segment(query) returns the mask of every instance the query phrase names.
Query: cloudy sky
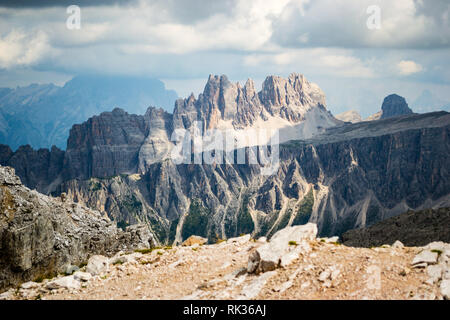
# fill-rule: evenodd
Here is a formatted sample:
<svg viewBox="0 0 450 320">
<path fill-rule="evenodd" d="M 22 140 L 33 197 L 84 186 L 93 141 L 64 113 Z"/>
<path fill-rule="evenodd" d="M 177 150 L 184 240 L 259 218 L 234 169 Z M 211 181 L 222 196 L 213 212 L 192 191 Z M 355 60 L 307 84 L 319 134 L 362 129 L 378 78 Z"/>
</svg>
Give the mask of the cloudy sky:
<svg viewBox="0 0 450 320">
<path fill-rule="evenodd" d="M 12 1 L 0 1 L 0 87 L 12 87 L 34 83 L 62 83 L 77 74 L 90 73 L 149 76 L 163 80 L 168 88 L 176 90 L 180 96 L 186 96 L 192 91 L 197 94 L 201 91 L 209 74 L 225 74 L 233 81 L 245 81 L 249 76 L 260 84 L 268 74 L 286 76 L 292 72 L 302 73 L 310 80 L 317 83 L 327 95 L 328 107 L 335 114 L 352 108 L 367 116 L 379 110 L 384 96 L 394 92 L 403 95 L 410 104 L 425 90 L 429 90 L 436 99 L 450 103 L 450 0 L 440 0 L 224 0 L 86 1 L 16 0 Z M 67 7 L 72 4 L 79 5 L 81 12 L 81 29 L 69 29 Z M 377 7 L 381 15 L 377 26 Z"/>
</svg>

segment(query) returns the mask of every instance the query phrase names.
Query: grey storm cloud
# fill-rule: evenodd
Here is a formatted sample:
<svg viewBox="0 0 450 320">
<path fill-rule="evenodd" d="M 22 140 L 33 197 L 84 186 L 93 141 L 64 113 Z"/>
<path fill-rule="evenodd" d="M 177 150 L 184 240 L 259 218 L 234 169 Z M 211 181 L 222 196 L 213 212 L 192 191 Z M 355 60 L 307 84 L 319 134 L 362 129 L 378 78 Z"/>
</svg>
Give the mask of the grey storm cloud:
<svg viewBox="0 0 450 320">
<path fill-rule="evenodd" d="M 292 72 L 304 73 L 307 78 L 319 84 L 326 92 L 333 110 L 340 110 L 368 108 L 366 113 L 379 110 L 378 98 L 393 92 L 413 97 L 425 88 L 438 93 L 445 101 L 450 101 L 450 26 L 450 4 L 448 0 L 194 0 L 120 0 L 0 1 L 0 86 L 10 86 L 13 78 L 17 84 L 27 83 L 27 79 L 66 79 L 75 74 L 89 73 L 151 76 L 170 81 L 177 92 L 191 92 L 194 80 L 201 87 L 208 74 L 227 74 L 230 79 L 245 81 L 248 76 L 261 81 L 269 74 L 287 75 Z M 73 4 L 81 6 L 81 28 L 77 31 L 66 28 L 67 13 L 65 7 Z M 381 10 L 381 30 L 369 30 L 366 25 L 368 15 L 366 11 L 369 5 L 378 5 Z M 375 98 L 368 104 L 365 90 L 370 90 Z"/>
<path fill-rule="evenodd" d="M 314 47 L 318 46 L 329 47 L 362 48 L 392 48 L 421 49 L 450 48 L 450 4 L 449 0 L 425 1 L 421 0 L 405 1 L 364 0 L 360 1 L 322 0 L 318 1 L 304 1 L 303 5 L 291 4 L 286 7 L 281 18 L 273 21 L 274 29 L 272 41 L 286 47 Z M 374 5 L 379 6 L 382 27 L 378 30 L 372 30 L 367 27 L 366 23 L 371 13 L 367 12 L 368 7 Z"/>
</svg>

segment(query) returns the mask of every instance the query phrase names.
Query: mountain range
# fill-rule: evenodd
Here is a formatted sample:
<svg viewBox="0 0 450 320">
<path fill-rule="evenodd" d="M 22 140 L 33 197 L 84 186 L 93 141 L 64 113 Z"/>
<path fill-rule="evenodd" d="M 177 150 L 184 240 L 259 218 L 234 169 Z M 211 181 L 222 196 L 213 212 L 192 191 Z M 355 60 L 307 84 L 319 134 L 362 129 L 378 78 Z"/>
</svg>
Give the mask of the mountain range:
<svg viewBox="0 0 450 320">
<path fill-rule="evenodd" d="M 36 150 L 24 145 L 14 152 L 6 145 L 0 146 L 0 164 L 14 167 L 24 185 L 47 194 L 58 195 L 65 194 L 71 199 L 106 214 L 120 226 L 146 223 L 159 243 L 179 243 L 193 234 L 209 238 L 211 242 L 245 233 L 269 237 L 286 226 L 315 222 L 321 236 L 339 235 L 348 230 L 367 226 L 409 210 L 450 206 L 450 182 L 448 156 L 450 149 L 450 114 L 446 112 L 414 114 L 404 107 L 402 98 L 395 95 L 387 97 L 383 103 L 381 119 L 350 124 L 335 118 L 326 108 L 325 96 L 318 86 L 309 82 L 302 74 L 292 74 L 286 79 L 275 76 L 268 76 L 257 92 L 250 78 L 244 86 L 229 81 L 226 76 L 210 76 L 201 95 L 176 100 L 173 114 L 150 106 L 144 115 L 131 114 L 117 108 L 110 112 L 104 112 L 72 127 L 65 151 L 57 148 Z M 275 128 L 280 130 L 279 168 L 273 175 L 263 175 L 261 164 L 205 163 L 175 163 L 170 155 L 177 144 L 170 137 L 179 129 L 192 129 L 196 120 L 203 129 L 229 130 L 238 135 L 247 135 L 250 129 Z"/>
<path fill-rule="evenodd" d="M 142 77 L 83 75 L 72 78 L 61 87 L 51 84 L 34 84 L 24 87 L 18 87 L 14 89 L 6 88 L 0 88 L 0 143 L 7 144 L 14 150 L 20 146 L 29 144 L 33 148 L 49 148 L 54 145 L 65 150 L 70 129 L 74 124 L 83 122 L 89 118 L 104 111 L 110 111 L 116 107 L 120 107 L 130 112 L 142 114 L 151 105 L 156 105 L 170 110 L 177 95 L 174 91 L 165 89 L 164 85 L 160 80 Z"/>
</svg>

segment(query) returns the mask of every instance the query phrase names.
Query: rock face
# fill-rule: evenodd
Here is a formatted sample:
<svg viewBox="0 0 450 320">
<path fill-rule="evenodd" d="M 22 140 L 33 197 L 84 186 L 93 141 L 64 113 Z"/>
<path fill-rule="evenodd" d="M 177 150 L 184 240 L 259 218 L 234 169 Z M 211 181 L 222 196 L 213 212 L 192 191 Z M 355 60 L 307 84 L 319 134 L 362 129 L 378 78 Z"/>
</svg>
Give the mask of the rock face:
<svg viewBox="0 0 450 320">
<path fill-rule="evenodd" d="M 294 74 L 287 79 L 268 77 L 257 94 L 250 79 L 243 87 L 232 83 L 225 77 L 211 76 L 203 92 L 197 99 L 193 96 L 177 101 L 173 115 L 151 107 L 144 116 L 131 115 L 119 109 L 94 117 L 82 124 L 73 127 L 60 173 L 55 165 L 48 175 L 58 177 L 48 183 L 35 183 L 33 178 L 46 171 L 28 161 L 24 151 L 13 152 L 8 148 L 1 148 L 0 161 L 5 165 L 10 165 L 13 159 L 22 159 L 20 163 L 14 162 L 24 183 L 33 186 L 44 193 L 56 195 L 66 193 L 68 198 L 106 214 L 120 227 L 144 222 L 160 243 L 181 243 L 191 235 L 198 235 L 212 242 L 246 233 L 269 238 L 286 226 L 316 223 L 321 236 L 339 235 L 348 230 L 368 226 L 411 209 L 450 206 L 449 141 L 450 115 L 445 112 L 387 118 L 372 122 L 345 124 L 333 118 L 324 108 L 324 97 L 320 90 L 300 75 Z M 174 129 L 190 128 L 197 119 L 204 128 L 230 129 L 238 132 L 244 128 L 280 127 L 280 140 L 291 140 L 280 145 L 280 167 L 272 176 L 263 175 L 259 164 L 176 164 L 167 156 L 174 145 L 169 139 Z"/>
<path fill-rule="evenodd" d="M 393 117 L 408 115 L 413 114 L 413 111 L 409 107 L 405 99 L 397 94 L 392 94 L 384 98 L 382 106 L 380 111 L 372 115 L 365 119 L 365 121 L 373 121 L 381 119 L 385 119 Z"/>
<path fill-rule="evenodd" d="M 369 228 L 350 230 L 342 235 L 343 242 L 349 246 L 368 247 L 379 246 L 385 244 L 391 244 L 398 239 L 407 246 L 421 246 L 434 241 L 442 241 L 450 243 L 450 235 L 449 231 L 450 219 L 450 207 L 445 208 L 420 210 L 418 211 L 410 211 L 377 223 Z"/>
<path fill-rule="evenodd" d="M 325 109 L 326 103 L 324 94 L 316 84 L 308 82 L 304 76 L 293 72 L 287 79 L 276 76 L 269 76 L 264 80 L 260 93 L 255 90 L 253 80 L 249 79 L 243 87 L 238 83 L 231 83 L 226 76 L 210 76 L 203 92 L 197 99 L 192 95 L 186 99 L 177 100 L 174 111 L 174 128 L 189 128 L 194 121 L 202 121 L 204 129 L 221 128 L 225 127 L 229 128 L 240 129 L 257 124 L 259 121 L 277 123 L 281 126 L 286 126 L 290 123 L 299 123 L 318 111 L 322 116 L 322 128 L 339 124 Z M 317 133 L 321 128 L 314 128 Z"/>
<path fill-rule="evenodd" d="M 154 243 L 151 235 L 147 228 L 134 227 L 125 231 L 116 228 L 107 217 L 101 215 L 98 211 L 92 210 L 68 200 L 64 201 L 40 194 L 23 186 L 11 167 L 0 167 L 0 252 L 0 289 L 23 282 L 53 275 L 59 272 L 63 272 L 68 264 L 78 265 L 86 261 L 90 255 L 97 253 L 111 255 L 120 250 L 144 247 L 149 247 Z"/>
<path fill-rule="evenodd" d="M 68 141 L 64 162 L 65 173 L 63 172 L 64 177 L 70 179 L 78 178 L 85 179 L 92 177 L 99 177 L 114 176 L 123 173 L 133 173 L 137 171 L 138 165 L 137 160 L 140 148 L 144 141 L 146 136 L 146 124 L 143 116 L 131 115 L 120 109 L 115 109 L 111 112 L 105 112 L 98 116 L 94 116 L 81 125 L 73 125 Z"/>
<path fill-rule="evenodd" d="M 381 119 L 403 115 L 407 115 L 413 113 L 411 109 L 408 106 L 405 99 L 404 98 L 400 96 L 395 94 L 391 94 L 384 99 L 382 106 L 382 112 Z"/>
</svg>

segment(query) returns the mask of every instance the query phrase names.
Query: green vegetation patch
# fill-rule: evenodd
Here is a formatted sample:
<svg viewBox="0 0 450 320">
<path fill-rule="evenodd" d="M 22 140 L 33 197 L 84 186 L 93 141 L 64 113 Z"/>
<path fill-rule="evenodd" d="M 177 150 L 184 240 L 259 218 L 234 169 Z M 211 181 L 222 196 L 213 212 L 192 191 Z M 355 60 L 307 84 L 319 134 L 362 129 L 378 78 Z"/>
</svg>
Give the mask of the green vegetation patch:
<svg viewBox="0 0 450 320">
<path fill-rule="evenodd" d="M 237 221 L 237 229 L 236 233 L 241 235 L 245 234 L 249 234 L 253 232 L 254 228 L 254 223 L 252 218 L 248 209 L 249 197 L 249 195 L 245 195 L 240 209 Z"/>
<path fill-rule="evenodd" d="M 210 210 L 202 206 L 201 201 L 197 199 L 192 200 L 190 205 L 188 214 L 185 219 L 182 229 L 182 239 L 187 239 L 190 235 L 195 235 L 207 238 L 207 233 L 208 217 L 210 214 Z"/>
<path fill-rule="evenodd" d="M 312 213 L 312 209 L 314 204 L 314 200 L 313 189 L 311 188 L 310 190 L 302 200 L 299 206 L 296 217 L 295 217 L 293 222 L 292 225 L 302 225 L 307 224 L 309 220 Z"/>
</svg>

